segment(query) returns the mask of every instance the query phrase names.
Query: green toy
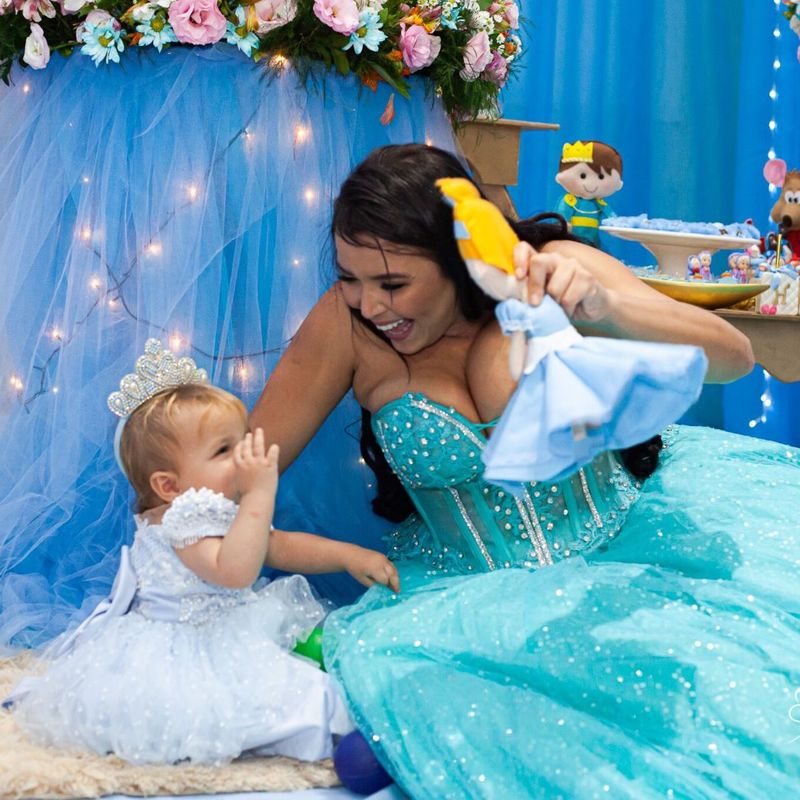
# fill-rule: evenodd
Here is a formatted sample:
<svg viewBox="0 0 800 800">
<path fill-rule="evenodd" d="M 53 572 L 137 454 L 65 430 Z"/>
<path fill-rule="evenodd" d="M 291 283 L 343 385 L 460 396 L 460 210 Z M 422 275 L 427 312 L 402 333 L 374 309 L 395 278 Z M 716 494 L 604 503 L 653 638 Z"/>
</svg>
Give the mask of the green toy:
<svg viewBox="0 0 800 800">
<path fill-rule="evenodd" d="M 317 662 L 322 670 L 325 671 L 322 647 L 322 628 L 316 627 L 305 641 L 298 642 L 293 651 L 297 654 Z"/>
</svg>

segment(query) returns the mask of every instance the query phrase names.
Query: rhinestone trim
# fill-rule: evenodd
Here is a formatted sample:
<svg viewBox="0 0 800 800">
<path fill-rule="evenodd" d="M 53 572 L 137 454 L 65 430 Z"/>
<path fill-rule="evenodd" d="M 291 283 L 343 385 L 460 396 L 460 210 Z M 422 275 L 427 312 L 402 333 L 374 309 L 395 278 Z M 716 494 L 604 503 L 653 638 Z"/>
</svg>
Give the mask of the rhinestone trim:
<svg viewBox="0 0 800 800">
<path fill-rule="evenodd" d="M 580 468 L 579 473 L 582 490 L 587 503 L 595 523 L 598 528 L 603 528 L 603 523 L 602 518 L 598 512 L 590 491 L 584 470 Z"/>
<path fill-rule="evenodd" d="M 490 570 L 495 570 L 496 566 L 486 546 L 472 520 L 468 514 L 466 509 L 457 490 L 449 486 L 449 491 L 456 503 L 463 519 L 469 529 L 485 560 Z"/>
</svg>

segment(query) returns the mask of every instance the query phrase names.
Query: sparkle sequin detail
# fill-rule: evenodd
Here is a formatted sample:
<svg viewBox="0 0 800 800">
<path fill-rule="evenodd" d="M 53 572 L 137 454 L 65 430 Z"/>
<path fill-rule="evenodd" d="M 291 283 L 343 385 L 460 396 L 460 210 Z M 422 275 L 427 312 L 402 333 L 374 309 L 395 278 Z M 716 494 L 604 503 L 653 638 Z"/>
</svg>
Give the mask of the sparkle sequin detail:
<svg viewBox="0 0 800 800">
<path fill-rule="evenodd" d="M 483 481 L 481 455 L 485 445 L 480 426 L 462 417 L 456 410 L 435 404 L 422 396 L 408 394 L 376 411 L 372 418 L 376 436 L 388 460 L 420 513 L 388 535 L 389 553 L 393 559 L 420 558 L 440 573 L 457 573 L 513 567 L 538 568 L 580 553 L 588 553 L 615 536 L 639 490 L 613 455 L 605 453 L 579 473 L 558 484 L 533 483 L 526 487 L 519 498 Z"/>
</svg>

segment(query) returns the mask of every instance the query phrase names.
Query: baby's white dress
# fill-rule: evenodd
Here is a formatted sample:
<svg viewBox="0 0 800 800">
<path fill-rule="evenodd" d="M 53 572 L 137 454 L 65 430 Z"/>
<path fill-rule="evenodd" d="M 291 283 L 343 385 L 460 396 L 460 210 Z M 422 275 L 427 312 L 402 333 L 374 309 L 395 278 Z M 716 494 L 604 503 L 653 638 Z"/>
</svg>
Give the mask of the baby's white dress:
<svg viewBox="0 0 800 800">
<path fill-rule="evenodd" d="M 135 573 L 135 593 L 125 614 L 100 614 L 76 634 L 55 643 L 45 675 L 27 680 L 12 705 L 20 726 L 33 738 L 48 745 L 114 753 L 133 763 L 224 762 L 248 750 L 315 761 L 332 755 L 333 738 L 354 728 L 335 681 L 314 664 L 290 652 L 327 614 L 303 577 L 295 575 L 247 589 L 227 589 L 204 581 L 182 563 L 172 547 L 186 546 L 208 536 L 225 536 L 237 512 L 235 503 L 208 489 L 191 489 L 174 500 L 160 524 L 150 525 L 140 516 L 128 563 Z M 127 554 L 123 553 L 122 576 Z"/>
</svg>

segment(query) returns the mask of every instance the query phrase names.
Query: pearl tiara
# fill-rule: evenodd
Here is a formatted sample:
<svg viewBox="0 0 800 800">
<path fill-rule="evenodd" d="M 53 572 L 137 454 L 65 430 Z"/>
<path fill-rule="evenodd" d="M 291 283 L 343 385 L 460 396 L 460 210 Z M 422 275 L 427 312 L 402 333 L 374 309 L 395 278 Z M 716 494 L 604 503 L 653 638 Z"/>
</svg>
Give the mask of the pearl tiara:
<svg viewBox="0 0 800 800">
<path fill-rule="evenodd" d="M 162 349 L 160 340 L 153 338 L 146 340 L 143 355 L 137 359 L 134 373 L 127 374 L 120 380 L 120 390 L 108 395 L 108 406 L 115 415 L 124 418 L 128 416 L 141 405 L 157 394 L 165 390 L 186 384 L 208 382 L 208 376 L 205 370 L 197 367 L 193 359 L 189 357 L 177 358 L 169 349 Z"/>
</svg>

